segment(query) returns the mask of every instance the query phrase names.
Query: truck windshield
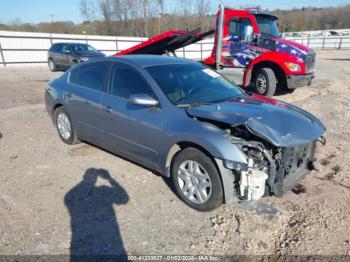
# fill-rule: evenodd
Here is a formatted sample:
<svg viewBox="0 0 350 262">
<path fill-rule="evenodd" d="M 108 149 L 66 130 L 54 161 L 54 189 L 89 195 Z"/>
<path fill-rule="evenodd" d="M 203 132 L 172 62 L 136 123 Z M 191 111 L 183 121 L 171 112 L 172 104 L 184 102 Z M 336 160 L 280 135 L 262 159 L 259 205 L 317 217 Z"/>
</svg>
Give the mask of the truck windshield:
<svg viewBox="0 0 350 262">
<path fill-rule="evenodd" d="M 272 16 L 262 15 L 256 15 L 256 19 L 259 27 L 260 32 L 263 38 L 264 37 L 280 37 L 280 34 L 276 23 L 277 19 L 276 18 Z"/>
<path fill-rule="evenodd" d="M 215 103 L 227 100 L 233 97 L 245 96 L 242 90 L 213 70 L 206 67 L 198 63 L 185 63 L 181 64 L 171 64 L 163 65 L 147 66 L 146 69 L 157 83 L 163 92 L 172 103 L 178 106 L 191 106 Z"/>
</svg>

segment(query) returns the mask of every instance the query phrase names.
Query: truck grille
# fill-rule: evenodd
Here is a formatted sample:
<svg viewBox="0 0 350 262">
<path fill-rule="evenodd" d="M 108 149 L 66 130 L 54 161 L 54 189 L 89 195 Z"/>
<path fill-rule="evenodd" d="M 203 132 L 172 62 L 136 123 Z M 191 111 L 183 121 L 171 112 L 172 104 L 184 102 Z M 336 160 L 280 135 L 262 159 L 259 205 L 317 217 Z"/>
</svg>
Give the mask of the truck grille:
<svg viewBox="0 0 350 262">
<path fill-rule="evenodd" d="M 277 196 L 281 196 L 285 192 L 289 190 L 293 187 L 295 183 L 309 172 L 310 168 L 310 164 L 313 160 L 315 147 L 315 142 L 310 143 L 282 149 L 282 156 L 280 160 L 276 161 L 276 168 L 277 166 L 275 184 L 273 190 Z"/>
<path fill-rule="evenodd" d="M 306 73 L 310 73 L 314 68 L 315 65 L 316 53 L 314 52 L 307 54 L 305 60 L 306 69 Z"/>
</svg>

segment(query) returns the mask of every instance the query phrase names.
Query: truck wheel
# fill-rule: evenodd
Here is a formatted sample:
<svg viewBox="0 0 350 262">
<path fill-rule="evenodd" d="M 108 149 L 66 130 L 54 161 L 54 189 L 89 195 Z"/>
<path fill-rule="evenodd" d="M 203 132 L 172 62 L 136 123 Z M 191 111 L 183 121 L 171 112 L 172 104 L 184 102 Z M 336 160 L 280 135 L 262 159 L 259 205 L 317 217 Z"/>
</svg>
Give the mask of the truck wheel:
<svg viewBox="0 0 350 262">
<path fill-rule="evenodd" d="M 200 211 L 210 211 L 222 205 L 223 201 L 223 190 L 221 180 L 218 172 L 214 164 L 210 158 L 200 151 L 194 148 L 186 148 L 176 155 L 171 168 L 172 180 L 176 191 L 180 199 L 188 205 L 193 208 Z"/>
<path fill-rule="evenodd" d="M 58 133 L 60 137 L 63 142 L 70 145 L 79 143 L 80 141 L 77 139 L 74 127 L 68 113 L 64 107 L 62 107 L 64 106 L 57 108 L 54 113 L 54 119 Z"/>
<path fill-rule="evenodd" d="M 261 68 L 256 71 L 256 72 L 253 79 L 254 83 L 254 92 L 259 93 L 257 94 L 263 95 L 269 97 L 273 96 L 275 93 L 277 85 L 277 82 L 276 77 L 273 70 L 269 68 Z"/>
<path fill-rule="evenodd" d="M 57 67 L 55 63 L 51 57 L 48 61 L 48 66 L 51 72 L 53 72 L 57 71 Z"/>
</svg>

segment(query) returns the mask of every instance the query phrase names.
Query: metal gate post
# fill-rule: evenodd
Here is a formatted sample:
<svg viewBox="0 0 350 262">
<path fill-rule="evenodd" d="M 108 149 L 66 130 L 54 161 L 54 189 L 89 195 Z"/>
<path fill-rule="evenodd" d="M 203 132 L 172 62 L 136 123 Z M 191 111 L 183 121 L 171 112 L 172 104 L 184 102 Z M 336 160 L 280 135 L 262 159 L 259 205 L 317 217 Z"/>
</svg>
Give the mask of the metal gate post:
<svg viewBox="0 0 350 262">
<path fill-rule="evenodd" d="M 340 39 L 338 49 L 341 49 L 343 37 L 340 37 Z"/>
<path fill-rule="evenodd" d="M 325 37 L 323 38 L 322 49 L 324 49 L 325 45 Z"/>
<path fill-rule="evenodd" d="M 1 47 L 1 42 L 0 44 L 0 52 L 2 60 L 2 62 L 4 66 L 5 68 L 6 66 L 6 64 L 4 56 L 3 51 Z"/>
</svg>

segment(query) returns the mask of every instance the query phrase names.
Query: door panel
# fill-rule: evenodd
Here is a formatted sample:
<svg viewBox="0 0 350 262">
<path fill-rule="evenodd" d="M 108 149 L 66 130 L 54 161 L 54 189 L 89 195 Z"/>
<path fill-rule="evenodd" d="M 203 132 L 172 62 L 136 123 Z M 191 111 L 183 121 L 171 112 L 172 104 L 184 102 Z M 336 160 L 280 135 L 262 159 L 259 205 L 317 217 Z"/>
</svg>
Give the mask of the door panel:
<svg viewBox="0 0 350 262">
<path fill-rule="evenodd" d="M 69 101 L 67 105 L 70 113 L 72 111 L 72 118 L 78 135 L 80 139 L 88 141 L 95 144 L 99 144 L 99 130 L 98 128 L 100 124 L 100 111 L 101 103 L 103 92 L 90 89 L 78 85 L 71 84 L 69 87 L 69 91 L 66 96 L 70 96 Z"/>
<path fill-rule="evenodd" d="M 151 108 L 130 104 L 127 99 L 114 96 L 108 94 L 103 97 L 101 105 L 101 120 L 104 132 L 111 140 L 105 140 L 112 151 L 118 153 L 137 159 L 145 164 L 153 167 L 158 164 L 158 144 L 161 140 L 162 134 L 163 111 L 158 108 Z"/>
<path fill-rule="evenodd" d="M 101 116 L 101 101 L 104 94 L 105 80 L 109 64 L 109 62 L 94 62 L 92 63 L 88 63 L 77 67 L 71 71 L 69 79 L 70 83 L 66 92 L 65 97 L 67 101 L 67 105 L 76 129 L 78 137 L 83 140 L 99 145 L 101 144 L 101 132 L 100 134 L 101 124 L 100 118 Z"/>
<path fill-rule="evenodd" d="M 61 53 L 61 59 L 62 65 L 66 66 L 66 67 L 70 66 L 69 60 L 69 56 L 72 54 L 72 50 L 71 50 L 70 46 L 66 45 L 63 48 L 63 49 Z"/>
<path fill-rule="evenodd" d="M 122 154 L 146 165 L 153 168 L 158 168 L 159 162 L 158 149 L 163 137 L 162 127 L 165 116 L 163 110 L 159 107 L 147 107 L 132 104 L 128 102 L 130 96 L 134 94 L 146 94 L 156 98 L 150 86 L 140 73 L 131 66 L 120 63 L 115 63 L 112 67 L 110 75 L 109 88 L 109 94 L 103 95 L 101 106 L 101 118 L 103 131 L 110 140 L 107 140 L 107 145 L 111 151 Z"/>
</svg>

